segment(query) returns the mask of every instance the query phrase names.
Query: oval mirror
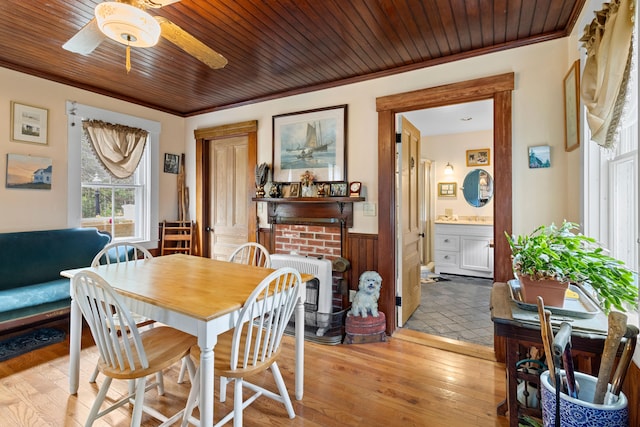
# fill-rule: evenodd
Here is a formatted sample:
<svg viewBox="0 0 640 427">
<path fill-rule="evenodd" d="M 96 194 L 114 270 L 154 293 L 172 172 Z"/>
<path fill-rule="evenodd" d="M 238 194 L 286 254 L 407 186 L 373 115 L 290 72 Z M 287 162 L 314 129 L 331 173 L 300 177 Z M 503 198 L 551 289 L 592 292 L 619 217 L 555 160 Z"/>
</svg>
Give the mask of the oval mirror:
<svg viewBox="0 0 640 427">
<path fill-rule="evenodd" d="M 477 207 L 481 207 L 487 204 L 491 199 L 493 195 L 493 179 L 489 172 L 482 169 L 475 169 L 467 174 L 463 183 L 463 193 L 466 201 L 472 206 Z"/>
</svg>

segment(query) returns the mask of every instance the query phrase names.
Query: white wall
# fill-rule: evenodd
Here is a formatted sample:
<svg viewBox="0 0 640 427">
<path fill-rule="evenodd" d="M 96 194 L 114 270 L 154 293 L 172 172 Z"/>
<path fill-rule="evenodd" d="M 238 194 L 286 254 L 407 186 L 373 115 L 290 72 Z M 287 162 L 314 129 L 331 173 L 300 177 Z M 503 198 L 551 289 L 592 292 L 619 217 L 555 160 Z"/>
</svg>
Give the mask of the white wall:
<svg viewBox="0 0 640 427">
<path fill-rule="evenodd" d="M 377 117 L 375 102 L 378 97 L 514 71 L 516 77 L 513 98 L 513 226 L 515 233 L 532 231 L 540 223 L 561 222 L 570 213 L 579 210 L 578 201 L 567 194 L 569 188 L 577 188 L 578 176 L 567 172 L 567 155 L 564 151 L 564 143 L 562 81 L 568 67 L 567 50 L 567 39 L 560 39 L 465 60 L 359 83 L 206 114 L 186 119 L 185 136 L 187 157 L 191 163 L 187 170 L 187 182 L 193 188 L 194 129 L 204 128 L 249 120 L 258 120 L 258 162 L 272 162 L 272 116 L 279 114 L 348 103 L 348 132 L 347 179 L 362 181 L 366 189 L 367 201 L 377 203 Z M 528 145 L 550 145 L 552 149 L 552 167 L 542 170 L 528 169 Z M 377 217 L 363 217 L 361 202 L 354 205 L 354 232 L 377 233 Z M 265 220 L 261 217 L 261 225 L 265 226 Z"/>
<path fill-rule="evenodd" d="M 273 115 L 348 103 L 347 179 L 363 181 L 367 200 L 377 204 L 377 117 L 375 102 L 378 97 L 513 71 L 516 76 L 513 98 L 513 227 L 515 233 L 528 232 L 541 223 L 559 222 L 563 219 L 578 220 L 579 204 L 579 153 L 564 153 L 562 81 L 571 62 L 568 58 L 578 53 L 573 43 L 569 49 L 568 44 L 573 37 L 533 45 L 355 84 L 245 106 L 184 119 L 136 105 L 13 71 L 0 68 L 0 129 L 4 129 L 4 137 L 0 138 L 0 232 L 65 227 L 67 215 L 66 173 L 67 139 L 65 100 L 75 100 L 80 103 L 158 121 L 162 126 L 160 154 L 187 152 L 187 185 L 194 191 L 195 129 L 249 120 L 258 120 L 258 162 L 271 162 Z M 53 161 L 53 188 L 49 191 L 23 190 L 7 190 L 4 185 L 7 153 L 51 157 Z M 43 146 L 13 142 L 9 139 L 10 104 L 12 100 L 49 109 L 49 145 Z M 177 217 L 176 175 L 161 173 L 159 219 Z M 536 171 L 527 167 L 527 146 L 549 144 L 552 148 L 552 168 Z M 362 216 L 362 203 L 355 203 L 354 232 L 377 233 L 378 218 Z M 191 197 L 191 210 L 193 218 L 195 196 Z"/>
<path fill-rule="evenodd" d="M 454 215 L 463 216 L 476 216 L 493 217 L 493 199 L 483 207 L 475 207 L 466 202 L 462 190 L 463 183 L 467 174 L 473 170 L 478 169 L 486 170 L 493 177 L 494 154 L 493 145 L 493 130 L 481 131 L 422 137 L 422 149 L 423 157 L 433 161 L 435 178 L 433 184 L 432 192 L 435 196 L 435 218 L 441 215 L 445 215 L 445 209 L 452 209 Z M 466 166 L 466 150 L 490 148 L 490 164 L 486 166 Z M 438 197 L 438 186 L 439 182 L 455 182 L 457 186 L 457 197 Z M 447 176 L 443 170 L 448 162 L 453 166 L 453 174 Z"/>
<path fill-rule="evenodd" d="M 160 139 L 160 154 L 162 159 L 165 152 L 178 154 L 183 152 L 184 142 L 184 119 L 126 102 L 74 88 L 3 68 L 0 69 L 0 232 L 63 228 L 78 224 L 67 224 L 67 114 L 64 103 L 69 100 L 88 105 L 160 122 L 162 129 Z M 7 189 L 5 185 L 6 175 L 6 162 L 8 153 L 52 158 L 53 167 L 52 190 L 27 190 Z M 10 101 L 46 108 L 49 114 L 48 145 L 30 144 L 10 141 Z M 160 182 L 159 219 L 173 219 L 177 217 L 177 175 L 160 172 Z"/>
</svg>

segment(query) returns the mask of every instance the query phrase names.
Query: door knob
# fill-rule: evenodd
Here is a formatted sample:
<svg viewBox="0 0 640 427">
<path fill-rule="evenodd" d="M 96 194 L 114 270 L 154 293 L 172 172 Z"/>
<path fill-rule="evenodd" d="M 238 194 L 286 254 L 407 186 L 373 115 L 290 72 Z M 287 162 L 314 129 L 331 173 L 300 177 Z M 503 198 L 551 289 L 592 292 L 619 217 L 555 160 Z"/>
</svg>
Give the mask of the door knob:
<svg viewBox="0 0 640 427">
<path fill-rule="evenodd" d="M 213 228 L 209 226 L 206 226 L 205 229 L 206 232 L 213 232 Z"/>
<path fill-rule="evenodd" d="M 425 237 L 425 233 L 423 232 L 424 233 L 420 233 L 417 235 L 423 238 Z"/>
</svg>

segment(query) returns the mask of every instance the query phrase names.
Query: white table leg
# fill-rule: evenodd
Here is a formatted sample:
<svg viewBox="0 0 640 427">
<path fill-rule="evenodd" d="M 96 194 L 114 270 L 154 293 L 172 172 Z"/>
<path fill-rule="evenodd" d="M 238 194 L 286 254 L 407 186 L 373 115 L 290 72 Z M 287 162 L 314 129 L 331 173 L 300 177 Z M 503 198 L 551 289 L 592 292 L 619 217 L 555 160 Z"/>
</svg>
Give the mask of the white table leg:
<svg viewBox="0 0 640 427">
<path fill-rule="evenodd" d="M 206 347 L 199 343 L 201 349 L 200 366 L 200 382 L 201 386 L 200 391 L 200 425 L 203 427 L 213 427 L 214 409 L 214 355 L 213 346 L 209 347 Z"/>
<path fill-rule="evenodd" d="M 79 369 L 81 345 L 82 325 L 82 316 L 78 305 L 72 298 L 71 302 L 70 321 L 70 341 L 69 378 L 70 394 L 76 394 L 79 386 Z"/>
<path fill-rule="evenodd" d="M 303 396 L 304 386 L 304 325 L 305 321 L 304 308 L 304 301 L 300 298 L 299 298 L 296 305 L 295 312 L 295 349 L 296 353 L 295 372 L 295 396 L 297 400 L 301 400 Z"/>
</svg>

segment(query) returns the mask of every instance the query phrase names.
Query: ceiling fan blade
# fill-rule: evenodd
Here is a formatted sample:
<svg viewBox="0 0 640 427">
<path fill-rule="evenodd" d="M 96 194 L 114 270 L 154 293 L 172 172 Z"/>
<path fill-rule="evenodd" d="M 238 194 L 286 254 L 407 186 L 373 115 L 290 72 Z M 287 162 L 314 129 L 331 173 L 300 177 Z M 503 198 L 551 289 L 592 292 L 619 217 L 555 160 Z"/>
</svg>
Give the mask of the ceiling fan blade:
<svg viewBox="0 0 640 427">
<path fill-rule="evenodd" d="M 161 36 L 205 64 L 214 69 L 223 68 L 228 62 L 226 58 L 213 50 L 175 24 L 165 18 L 158 16 L 153 17 L 160 23 L 161 29 Z"/>
<path fill-rule="evenodd" d="M 61 47 L 66 50 L 76 53 L 87 55 L 91 53 L 96 48 L 97 48 L 106 37 L 99 29 L 95 18 L 93 18 L 70 39 Z"/>
</svg>

